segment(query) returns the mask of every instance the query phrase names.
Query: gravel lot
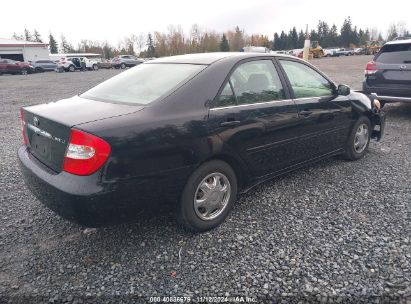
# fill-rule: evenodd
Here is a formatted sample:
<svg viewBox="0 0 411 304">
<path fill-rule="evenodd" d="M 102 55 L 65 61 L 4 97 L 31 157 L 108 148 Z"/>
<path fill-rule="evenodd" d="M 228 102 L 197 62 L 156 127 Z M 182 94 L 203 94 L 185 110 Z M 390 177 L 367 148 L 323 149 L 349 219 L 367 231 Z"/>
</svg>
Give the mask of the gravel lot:
<svg viewBox="0 0 411 304">
<path fill-rule="evenodd" d="M 411 303 L 411 248 L 410 244 L 411 184 L 411 104 L 394 104 L 386 106 L 387 116 L 386 138 L 380 143 L 373 142 L 365 158 L 356 162 L 348 162 L 336 157 L 265 183 L 240 197 L 232 213 L 222 226 L 207 233 L 194 235 L 178 227 L 171 214 L 162 211 L 159 216 L 144 215 L 134 223 L 98 229 L 86 229 L 61 219 L 38 202 L 25 187 L 17 165 L 16 152 L 22 141 L 20 132 L 19 107 L 57 100 L 77 94 L 118 73 L 118 70 L 101 70 L 96 72 L 56 73 L 0 77 L 0 303 L 62 303 L 149 302 L 151 296 L 190 296 L 194 300 L 212 300 L 197 297 L 247 296 L 259 303 L 267 302 L 296 303 L 316 302 L 331 303 Z M 371 57 L 358 56 L 314 60 L 314 64 L 331 76 L 337 83 L 345 83 L 355 88 L 360 89 L 364 65 Z"/>
</svg>

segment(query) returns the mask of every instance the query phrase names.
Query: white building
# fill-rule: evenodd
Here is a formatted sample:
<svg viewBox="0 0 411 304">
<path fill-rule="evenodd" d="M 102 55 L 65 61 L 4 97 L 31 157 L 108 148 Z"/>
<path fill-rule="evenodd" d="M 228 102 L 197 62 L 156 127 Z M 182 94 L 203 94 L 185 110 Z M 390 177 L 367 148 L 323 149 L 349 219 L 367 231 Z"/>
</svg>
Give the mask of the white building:
<svg viewBox="0 0 411 304">
<path fill-rule="evenodd" d="M 49 55 L 48 44 L 44 43 L 32 42 L 19 40 L 15 40 L 0 38 L 0 58 L 5 58 L 25 62 L 43 59 L 49 59 Z"/>
</svg>

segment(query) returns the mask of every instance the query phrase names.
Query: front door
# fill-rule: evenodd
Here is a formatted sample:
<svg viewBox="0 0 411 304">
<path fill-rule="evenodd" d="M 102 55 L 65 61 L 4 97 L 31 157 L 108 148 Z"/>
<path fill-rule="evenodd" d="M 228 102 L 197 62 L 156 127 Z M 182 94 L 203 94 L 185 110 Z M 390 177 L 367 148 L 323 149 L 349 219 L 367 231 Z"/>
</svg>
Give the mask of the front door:
<svg viewBox="0 0 411 304">
<path fill-rule="evenodd" d="M 239 156 L 247 165 L 251 173 L 257 177 L 281 170 L 290 165 L 293 160 L 289 157 L 292 146 L 291 141 L 299 120 L 295 104 L 288 96 L 283 84 L 271 59 L 262 59 L 243 62 L 237 66 L 224 86 L 214 106 L 210 111 L 209 119 L 211 132 L 219 136 L 227 149 Z"/>
<path fill-rule="evenodd" d="M 298 109 L 300 121 L 298 129 L 298 152 L 297 159 L 302 162 L 335 152 L 341 149 L 344 145 L 347 139 L 351 120 L 351 105 L 347 96 L 338 96 L 336 93 L 335 85 L 320 73 L 308 65 L 300 61 L 289 59 L 279 59 L 280 64 L 285 73 L 287 79 L 292 90 L 294 100 Z"/>
</svg>

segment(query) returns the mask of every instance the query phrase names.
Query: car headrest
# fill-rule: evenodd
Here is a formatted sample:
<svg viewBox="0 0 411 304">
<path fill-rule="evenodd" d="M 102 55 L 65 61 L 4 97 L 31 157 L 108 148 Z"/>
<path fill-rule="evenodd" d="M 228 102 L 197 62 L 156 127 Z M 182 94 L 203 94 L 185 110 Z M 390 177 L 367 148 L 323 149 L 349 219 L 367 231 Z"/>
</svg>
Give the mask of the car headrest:
<svg viewBox="0 0 411 304">
<path fill-rule="evenodd" d="M 258 92 L 260 92 L 267 89 L 269 85 L 269 81 L 266 75 L 262 73 L 255 73 L 250 75 L 248 80 L 247 83 L 247 89 L 251 91 Z"/>
</svg>

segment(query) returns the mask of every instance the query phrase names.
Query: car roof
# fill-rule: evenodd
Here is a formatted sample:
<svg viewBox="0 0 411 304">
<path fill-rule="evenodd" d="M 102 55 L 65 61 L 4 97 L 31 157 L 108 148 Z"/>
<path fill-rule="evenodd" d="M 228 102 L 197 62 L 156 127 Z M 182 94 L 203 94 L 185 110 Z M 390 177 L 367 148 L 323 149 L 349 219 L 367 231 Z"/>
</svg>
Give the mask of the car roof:
<svg viewBox="0 0 411 304">
<path fill-rule="evenodd" d="M 401 40 L 395 40 L 387 42 L 385 45 L 398 44 L 407 44 L 411 43 L 411 39 L 405 39 Z"/>
<path fill-rule="evenodd" d="M 199 53 L 183 55 L 179 55 L 167 57 L 160 58 L 150 61 L 146 62 L 146 64 L 165 63 L 171 63 L 194 64 L 200 64 L 209 65 L 214 63 L 223 59 L 244 59 L 258 57 L 278 57 L 295 58 L 297 57 L 280 54 L 268 53 L 244 52 L 215 52 L 211 53 Z"/>
</svg>

